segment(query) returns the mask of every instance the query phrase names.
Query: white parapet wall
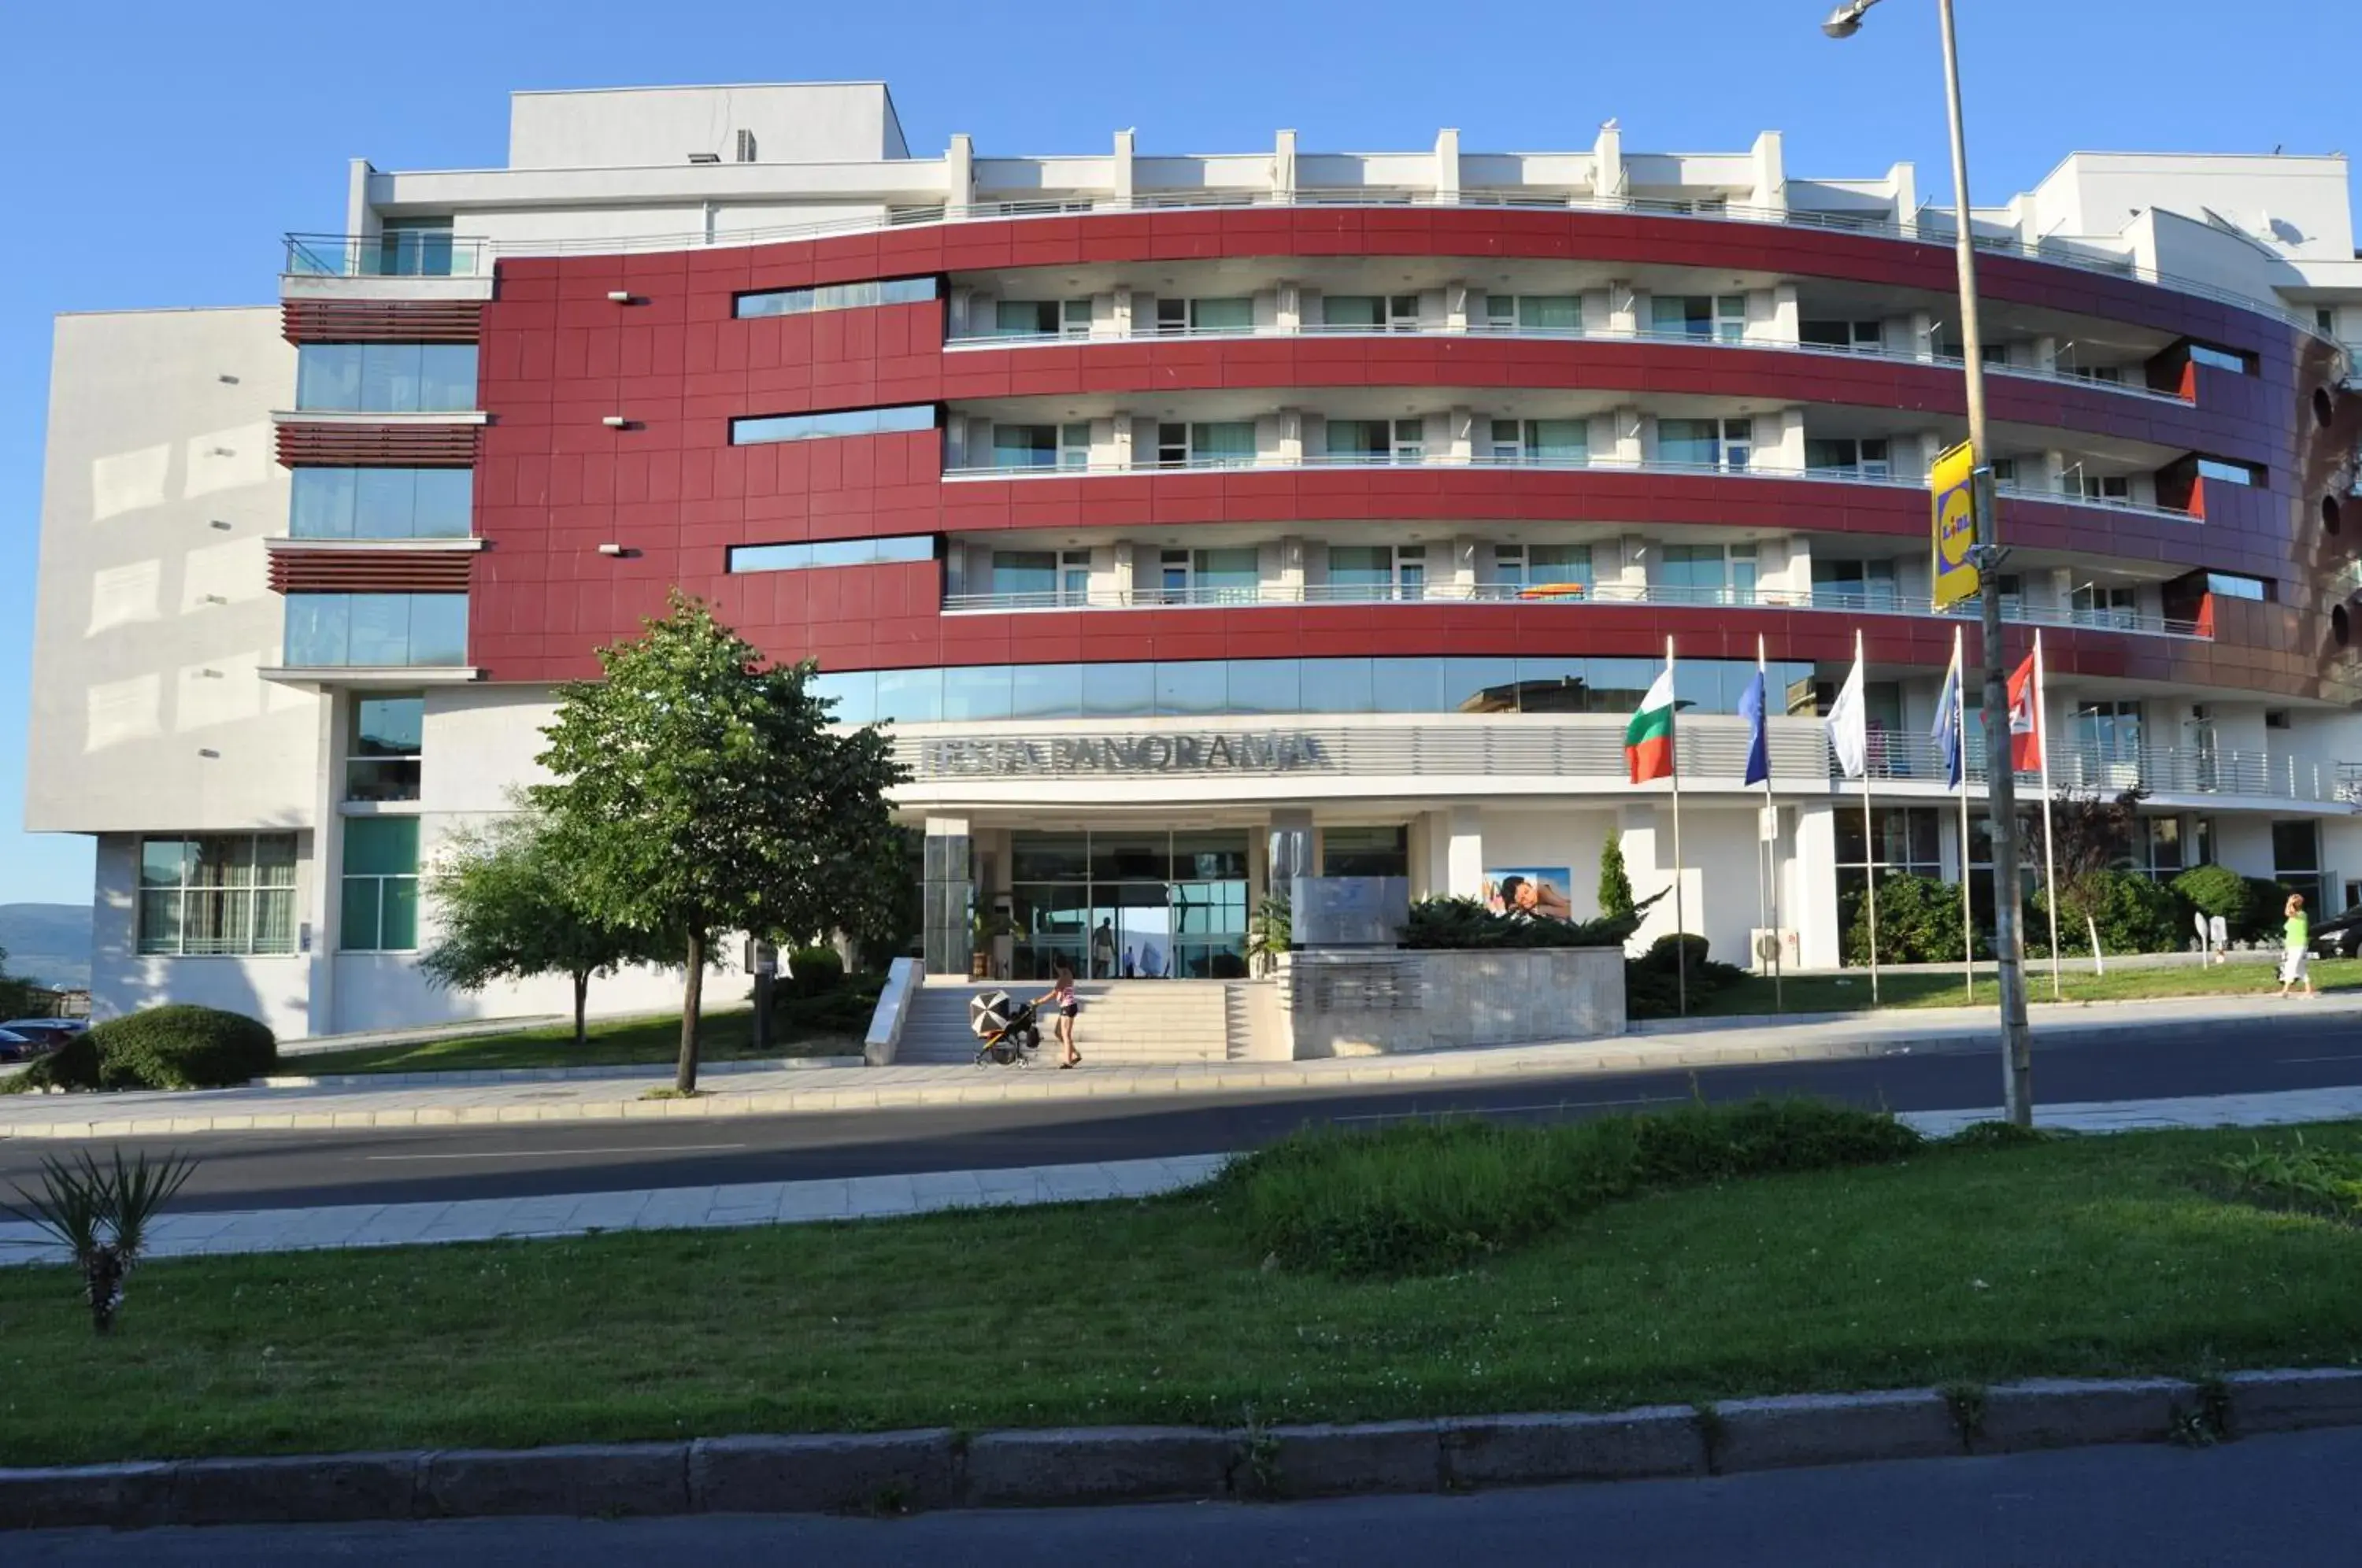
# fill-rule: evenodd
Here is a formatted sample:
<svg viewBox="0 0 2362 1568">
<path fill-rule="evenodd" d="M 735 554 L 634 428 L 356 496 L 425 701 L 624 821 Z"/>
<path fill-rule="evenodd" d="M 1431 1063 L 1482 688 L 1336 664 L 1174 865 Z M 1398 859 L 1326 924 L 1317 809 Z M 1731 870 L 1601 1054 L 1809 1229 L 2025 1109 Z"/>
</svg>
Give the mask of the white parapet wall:
<svg viewBox="0 0 2362 1568">
<path fill-rule="evenodd" d="M 1492 951 L 1319 951 L 1291 954 L 1280 967 L 1278 991 L 1295 1059 L 1415 1052 L 1621 1036 L 1626 1027 L 1624 954 L 1617 947 Z"/>
</svg>

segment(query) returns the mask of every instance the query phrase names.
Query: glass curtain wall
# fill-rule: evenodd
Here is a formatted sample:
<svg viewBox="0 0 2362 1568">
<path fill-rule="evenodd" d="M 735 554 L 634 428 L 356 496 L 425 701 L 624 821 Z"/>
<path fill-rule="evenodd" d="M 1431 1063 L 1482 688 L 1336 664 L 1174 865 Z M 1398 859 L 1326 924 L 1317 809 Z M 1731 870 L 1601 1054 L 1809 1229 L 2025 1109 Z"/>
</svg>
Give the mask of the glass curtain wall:
<svg viewBox="0 0 2362 1568">
<path fill-rule="evenodd" d="M 1248 829 L 1197 831 L 1110 830 L 1011 834 L 1011 910 L 1019 927 L 1013 955 L 1015 978 L 1047 980 L 1054 963 L 1063 958 L 1080 978 L 1243 978 L 1248 895 Z"/>
</svg>

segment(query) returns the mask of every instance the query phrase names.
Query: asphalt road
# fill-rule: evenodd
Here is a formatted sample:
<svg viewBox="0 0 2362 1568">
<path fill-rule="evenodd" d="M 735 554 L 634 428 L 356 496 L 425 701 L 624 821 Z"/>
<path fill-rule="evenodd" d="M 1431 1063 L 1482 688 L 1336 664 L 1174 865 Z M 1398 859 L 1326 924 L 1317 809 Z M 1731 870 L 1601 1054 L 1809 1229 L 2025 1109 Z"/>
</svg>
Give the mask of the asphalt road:
<svg viewBox="0 0 2362 1568">
<path fill-rule="evenodd" d="M 950 1512 L 888 1521 L 807 1517 L 720 1517 L 638 1521 L 523 1519 L 367 1526 L 284 1527 L 0 1535 L 0 1556 L 30 1568 L 83 1568 L 135 1562 L 144 1568 L 299 1568 L 330 1562 L 424 1568 L 610 1568 L 659 1562 L 822 1562 L 851 1568 L 926 1568 L 1022 1562 L 1051 1568 L 1228 1568 L 1231 1564 L 1611 1563 L 1637 1568 L 2001 1568 L 2004 1565 L 2150 1568 L 2354 1562 L 2362 1535 L 2362 1499 L 2351 1483 L 2362 1463 L 2362 1428 L 2252 1439 L 2212 1449 L 2121 1447 L 1451 1496 L 1376 1497 L 1283 1506 L 1194 1505 L 1045 1511 Z"/>
<path fill-rule="evenodd" d="M 179 1208 L 217 1209 L 457 1199 L 1076 1163 L 1225 1151 L 1254 1146 L 1314 1121 L 1363 1124 L 1395 1117 L 1462 1111 L 1545 1119 L 1636 1109 L 1703 1094 L 1713 1100 L 1793 1091 L 1901 1110 L 1980 1108 L 1999 1102 L 1999 1066 L 1991 1052 L 1891 1054 L 1880 1058 L 1617 1074 L 1573 1074 L 1436 1088 L 1303 1090 L 1049 1105 L 1003 1104 L 666 1122 L 557 1122 L 424 1130 L 326 1130 L 126 1141 L 125 1146 L 193 1149 L 204 1160 Z M 2169 1026 L 2036 1046 L 2036 1091 L 2051 1103 L 2208 1095 L 2362 1084 L 2362 1022 L 2261 1001 L 2253 1024 Z M 32 1179 L 55 1143 L 0 1141 L 0 1189 Z"/>
</svg>

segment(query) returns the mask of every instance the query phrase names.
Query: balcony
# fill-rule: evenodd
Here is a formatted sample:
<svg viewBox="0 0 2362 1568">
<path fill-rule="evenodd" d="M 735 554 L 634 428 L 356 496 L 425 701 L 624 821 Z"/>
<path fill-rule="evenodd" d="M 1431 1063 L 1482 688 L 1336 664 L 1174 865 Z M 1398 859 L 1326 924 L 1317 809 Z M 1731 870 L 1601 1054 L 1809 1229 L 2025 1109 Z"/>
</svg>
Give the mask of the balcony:
<svg viewBox="0 0 2362 1568">
<path fill-rule="evenodd" d="M 1764 587 L 1700 588 L 1657 584 L 1547 582 L 1525 584 L 1394 583 L 1330 583 L 1311 584 L 1266 583 L 1094 591 L 981 592 L 945 595 L 945 614 L 1272 607 L 1330 604 L 1460 604 L 1484 602 L 1569 608 L 1573 613 L 1589 605 L 1726 608 L 1937 618 L 1972 624 L 1978 612 L 1974 601 L 1941 613 L 1927 600 L 1878 591 Z M 2118 611 L 2028 605 L 2018 600 L 2004 600 L 2003 620 L 2026 625 L 2106 630 L 2211 641 L 2200 622 Z"/>
<path fill-rule="evenodd" d="M 1649 460 L 1445 455 L 1429 451 L 1365 452 L 1333 454 L 1220 456 L 1122 464 L 1085 458 L 1071 447 L 1063 453 L 1041 452 L 1043 461 L 946 467 L 942 475 L 946 482 L 1137 477 L 1164 473 L 1230 472 L 1261 473 L 1415 469 L 1429 471 L 1477 470 L 1570 471 L 1843 484 L 1926 492 L 1927 481 L 1854 468 L 1774 469 L 1760 460 L 1739 466 Z M 2179 524 L 2200 524 L 2204 520 L 2193 513 L 2062 491 L 2037 490 L 2005 482 L 1996 486 L 1999 495 L 2045 503 L 2163 519 Z"/>
<path fill-rule="evenodd" d="M 2279 800 L 2362 811 L 2362 765 L 2311 762 L 2259 752 L 2161 746 L 2114 747 L 2072 742 L 2051 736 L 2049 781 L 2054 790 L 2081 790 L 2113 795 L 2137 787 L 2158 797 L 2233 796 Z M 1877 783 L 1946 786 L 1946 767 L 1937 742 L 1922 734 L 1874 731 L 1869 735 L 1868 773 Z M 1986 778 L 1983 739 L 1972 720 L 1968 740 L 1967 776 L 1972 790 L 1981 790 Z M 2036 772 L 2017 774 L 2023 801 L 2035 805 L 2041 778 Z"/>
<path fill-rule="evenodd" d="M 1207 327 L 1137 327 L 1130 333 L 1090 333 L 1068 330 L 1022 331 L 973 331 L 946 338 L 945 348 L 951 352 L 1031 348 L 1086 348 L 1171 341 L 1269 341 L 1302 338 L 1343 339 L 1403 337 L 1657 344 L 1668 347 L 1779 353 L 1842 359 L 1865 359 L 1958 371 L 1964 366 L 1959 357 L 1756 338 L 1727 338 L 1710 334 L 1598 327 L 1549 328 L 1471 319 L 1458 326 L 1440 321 L 1345 326 L 1311 323 Z M 1987 363 L 1986 375 L 2084 388 L 2183 407 L 2190 402 L 2177 392 L 2153 391 L 2143 382 L 2105 381 L 2068 370 Z"/>
<path fill-rule="evenodd" d="M 394 228 L 366 236 L 290 233 L 284 237 L 283 276 L 292 277 L 441 278 L 490 276 L 491 244 L 481 237 L 457 236 L 446 230 Z"/>
</svg>

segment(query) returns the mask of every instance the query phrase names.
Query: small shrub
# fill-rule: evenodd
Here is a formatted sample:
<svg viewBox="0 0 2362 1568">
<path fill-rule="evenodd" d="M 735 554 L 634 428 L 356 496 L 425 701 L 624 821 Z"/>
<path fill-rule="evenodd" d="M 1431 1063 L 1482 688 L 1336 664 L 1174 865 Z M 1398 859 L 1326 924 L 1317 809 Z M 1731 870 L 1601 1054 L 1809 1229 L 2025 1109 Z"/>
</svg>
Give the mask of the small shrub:
<svg viewBox="0 0 2362 1568">
<path fill-rule="evenodd" d="M 2103 870 L 2088 873 L 2080 884 L 2077 897 L 2062 896 L 2059 922 L 2060 954 L 2089 955 L 2091 938 L 2078 911 L 2079 900 L 2089 906 L 2104 954 L 2123 954 L 2180 951 L 2192 933 L 2189 910 L 2177 893 L 2143 874 L 2126 870 Z M 2046 891 L 2036 890 L 2025 930 L 2038 933 L 2047 954 L 2048 904 Z"/>
<path fill-rule="evenodd" d="M 1602 846 L 1596 890 L 1596 900 L 1604 917 L 1611 918 L 1633 912 L 1636 908 L 1633 890 L 1621 849 L 1619 830 L 1610 828 Z"/>
<path fill-rule="evenodd" d="M 103 1165 L 85 1151 L 72 1160 L 44 1158 L 42 1188 L 38 1194 L 17 1188 L 19 1203 L 0 1206 L 17 1220 L 35 1225 L 63 1245 L 83 1278 L 84 1297 L 97 1335 L 110 1332 L 125 1296 L 125 1281 L 145 1252 L 150 1224 L 195 1171 L 194 1159 L 171 1153 L 153 1162 L 144 1151 L 127 1163 L 119 1145 L 113 1152 L 111 1165 Z"/>
<path fill-rule="evenodd" d="M 2306 1143 L 2300 1132 L 2292 1147 L 2267 1148 L 2258 1142 L 2249 1154 L 2224 1158 L 2220 1165 L 2238 1191 L 2251 1198 L 2362 1222 L 2362 1154 L 2324 1150 Z"/>
<path fill-rule="evenodd" d="M 841 955 L 831 947 L 805 947 L 793 950 L 787 957 L 790 973 L 789 988 L 799 997 L 813 998 L 836 989 L 844 978 L 844 966 Z"/>
<path fill-rule="evenodd" d="M 1708 939 L 1694 933 L 1667 933 L 1658 938 L 1641 956 L 1627 960 L 1626 1002 L 1628 1017 L 1640 1019 L 1675 1016 L 1679 1012 L 1684 982 L 1690 1005 L 1694 1008 L 1720 990 L 1746 978 L 1746 970 L 1711 959 Z M 1687 950 L 1686 976 L 1682 971 L 1682 954 Z"/>
<path fill-rule="evenodd" d="M 1969 1124 L 1941 1141 L 1943 1147 L 1968 1150 L 2005 1149 L 2029 1146 L 2054 1142 L 2058 1135 L 2055 1131 L 2033 1127 L 2023 1127 L 2008 1121 L 1988 1120 Z"/>
<path fill-rule="evenodd" d="M 1529 1126 L 1469 1120 L 1407 1123 L 1371 1133 L 1308 1130 L 1233 1163 L 1217 1181 L 1222 1212 L 1242 1227 L 1252 1256 L 1275 1258 L 1280 1266 L 1351 1277 L 1394 1277 L 1460 1268 L 1530 1240 L 1574 1216 L 1645 1189 L 1684 1187 L 1760 1174 L 1892 1162 L 1923 1146 L 1916 1132 L 1888 1117 L 1799 1099 L 1693 1108 L 1665 1114 Z"/>
<path fill-rule="evenodd" d="M 1877 957 L 1883 964 L 1959 962 L 1963 956 L 1962 906 L 1959 886 L 1937 878 L 1904 874 L 1882 876 L 1877 883 Z M 1846 900 L 1846 962 L 1863 966 L 1871 961 L 1869 899 L 1857 893 Z"/>
<path fill-rule="evenodd" d="M 1478 900 L 1456 897 L 1433 897 L 1415 901 L 1409 908 L 1402 945 L 1409 949 L 1447 950 L 1621 946 L 1638 928 L 1641 916 L 1661 893 L 1627 912 L 1584 923 L 1532 914 L 1496 914 Z"/>
<path fill-rule="evenodd" d="M 97 1055 L 99 1087 L 179 1089 L 238 1086 L 272 1070 L 277 1061 L 275 1038 L 266 1025 L 243 1014 L 187 1004 L 175 1004 L 150 1009 L 100 1023 L 86 1032 Z"/>
<path fill-rule="evenodd" d="M 2170 889 L 2203 915 L 2224 918 L 2227 933 L 2235 937 L 2247 925 L 2253 893 L 2247 879 L 2220 865 L 2204 865 L 2182 872 L 2169 882 Z"/>
</svg>

